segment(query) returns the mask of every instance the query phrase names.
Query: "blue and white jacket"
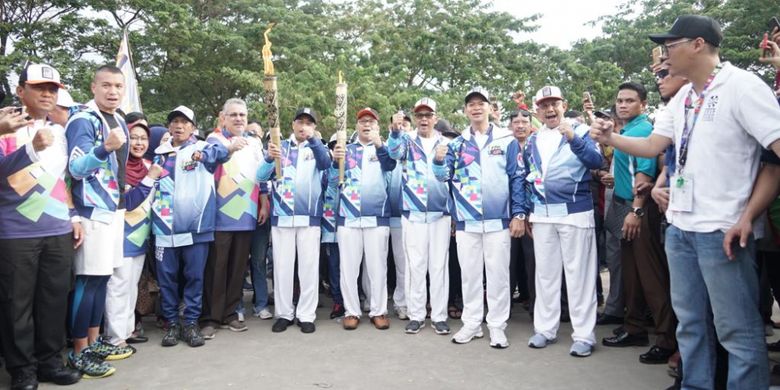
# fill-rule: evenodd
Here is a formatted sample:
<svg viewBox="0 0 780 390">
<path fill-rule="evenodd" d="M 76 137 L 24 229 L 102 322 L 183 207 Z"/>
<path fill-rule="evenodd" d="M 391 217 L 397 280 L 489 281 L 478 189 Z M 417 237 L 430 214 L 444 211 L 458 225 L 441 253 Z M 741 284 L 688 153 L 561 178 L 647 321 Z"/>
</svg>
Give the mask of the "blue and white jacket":
<svg viewBox="0 0 780 390">
<path fill-rule="evenodd" d="M 570 214 L 588 211 L 593 209 L 593 202 L 589 183 L 591 179 L 590 169 L 599 169 L 603 163 L 603 158 L 596 144 L 589 136 L 589 127 L 585 125 L 580 125 L 574 128 L 575 137 L 567 143 L 566 137 L 562 137 L 559 146 L 550 159 L 548 167 L 541 167 L 541 159 L 536 143 L 537 133 L 532 134 L 529 138 L 525 149 L 518 161 L 518 169 L 523 180 L 530 188 L 530 203 L 526 198 L 526 192 L 522 193 L 523 197 L 522 208 L 524 213 L 532 213 L 546 217 L 564 217 Z"/>
<path fill-rule="evenodd" d="M 124 243 L 123 248 L 124 252 L 123 256 L 127 258 L 142 255 L 147 252 L 151 228 L 151 215 L 152 203 L 154 199 L 154 190 L 155 180 L 146 177 L 136 186 L 128 189 L 124 194 L 126 209 L 124 221 Z"/>
<path fill-rule="evenodd" d="M 157 247 L 180 247 L 200 243 L 213 241 L 214 237 L 216 214 L 216 202 L 214 173 L 218 165 L 227 161 L 230 156 L 226 147 L 218 143 L 213 144 L 191 139 L 178 147 L 173 147 L 170 141 L 159 146 L 156 150 L 155 162 L 163 167 L 163 173 L 157 182 L 152 211 L 153 230 Z M 198 150 L 201 154 L 201 161 L 193 161 L 192 156 Z"/>
<path fill-rule="evenodd" d="M 117 152 L 108 152 L 103 144 L 104 140 L 109 134 L 110 129 L 107 123 L 101 115 L 95 103 L 91 101 L 81 110 L 71 115 L 66 127 L 66 135 L 69 155 L 68 168 L 73 180 L 71 189 L 74 206 L 80 216 L 105 223 L 110 223 L 119 204 L 120 190 L 119 186 Z M 118 114 L 114 114 L 115 119 L 128 137 L 128 130 L 124 121 Z M 129 146 L 123 160 L 126 161 L 129 155 Z"/>
<path fill-rule="evenodd" d="M 326 172 L 331 163 L 331 159 L 327 148 L 320 140 L 313 137 L 299 145 L 292 134 L 287 140 L 281 142 L 281 152 L 282 178 L 275 180 L 275 161 L 267 155 L 257 171 L 257 181 L 272 181 L 272 191 L 273 197 L 271 219 L 272 226 L 291 227 L 320 226 L 323 213 L 323 194 L 325 186 Z"/>
<path fill-rule="evenodd" d="M 438 181 L 434 173 L 433 156 L 426 155 L 420 138 L 416 131 L 405 133 L 398 131 L 391 131 L 388 145 L 390 156 L 398 161 L 404 168 L 402 192 L 402 201 L 403 215 L 413 222 L 427 223 L 435 221 L 446 215 L 450 215 L 451 199 L 448 184 Z M 436 140 L 434 150 L 442 140 L 440 133 L 436 132 Z"/>
<path fill-rule="evenodd" d="M 365 228 L 390 225 L 390 212 L 389 193 L 391 174 L 397 164 L 389 155 L 388 149 L 384 146 L 377 148 L 372 144 L 366 145 L 357 142 L 346 146 L 344 185 L 340 188 L 338 225 L 353 228 Z M 338 165 L 335 161 L 329 172 L 329 186 L 338 181 Z"/>
<path fill-rule="evenodd" d="M 519 153 L 519 147 L 510 130 L 495 127 L 491 124 L 487 134 L 488 138 L 483 148 L 479 148 L 472 129 L 468 128 L 458 137 L 448 144 L 448 152 L 443 162 L 434 161 L 433 170 L 438 181 L 450 181 L 455 209 L 456 230 L 479 233 L 495 232 L 508 228 L 511 217 L 522 212 L 523 192 L 522 180 L 517 165 L 517 157 Z"/>
</svg>

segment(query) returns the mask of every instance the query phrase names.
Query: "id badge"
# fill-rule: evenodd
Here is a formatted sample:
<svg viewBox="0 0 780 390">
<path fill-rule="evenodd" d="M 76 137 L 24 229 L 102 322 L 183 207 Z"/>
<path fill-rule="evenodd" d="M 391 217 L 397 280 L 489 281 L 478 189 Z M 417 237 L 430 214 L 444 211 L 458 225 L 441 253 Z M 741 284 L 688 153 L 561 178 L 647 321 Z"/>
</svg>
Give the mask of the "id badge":
<svg viewBox="0 0 780 390">
<path fill-rule="evenodd" d="M 692 212 L 693 206 L 693 178 L 689 175 L 676 175 L 671 177 L 670 188 L 670 199 L 669 210 L 681 212 Z"/>
</svg>

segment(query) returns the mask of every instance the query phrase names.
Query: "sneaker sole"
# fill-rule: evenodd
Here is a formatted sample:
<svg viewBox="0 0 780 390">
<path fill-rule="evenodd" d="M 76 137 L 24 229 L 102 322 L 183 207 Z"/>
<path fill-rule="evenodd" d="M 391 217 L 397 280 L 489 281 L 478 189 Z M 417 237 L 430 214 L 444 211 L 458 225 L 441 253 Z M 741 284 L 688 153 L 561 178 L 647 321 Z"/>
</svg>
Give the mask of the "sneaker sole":
<svg viewBox="0 0 780 390">
<path fill-rule="evenodd" d="M 490 343 L 490 347 L 496 349 L 504 349 L 508 348 L 509 344 L 508 343 L 504 344 L 496 343 Z"/>
<path fill-rule="evenodd" d="M 485 337 L 483 336 L 485 335 L 481 332 L 479 332 L 468 339 L 466 340 L 458 340 L 454 338 L 452 340 L 453 343 L 458 344 L 465 344 L 470 342 L 474 339 L 476 338 L 477 339 Z"/>
<path fill-rule="evenodd" d="M 451 334 L 451 330 L 447 330 L 441 331 L 435 328 L 434 327 L 434 332 L 438 335 L 446 335 Z"/>
<path fill-rule="evenodd" d="M 202 334 L 203 338 L 206 340 L 211 340 L 215 338 L 215 334 L 208 335 Z"/>
<path fill-rule="evenodd" d="M 579 358 L 583 358 L 588 357 L 592 355 L 592 352 L 588 352 L 587 354 L 583 354 L 572 351 L 570 353 L 571 356 Z"/>
<path fill-rule="evenodd" d="M 113 361 L 122 360 L 128 358 L 133 355 L 133 352 L 126 352 L 128 353 L 113 355 L 109 355 L 104 358 L 104 360 L 109 361 Z"/>
<path fill-rule="evenodd" d="M 82 378 L 85 379 L 99 379 L 107 377 L 112 375 L 115 373 L 116 369 L 115 367 L 111 367 L 111 369 L 107 371 L 107 372 L 100 375 L 92 375 L 85 373 L 82 374 Z"/>
<path fill-rule="evenodd" d="M 423 325 L 419 327 L 419 328 L 415 330 L 411 329 L 406 329 L 405 327 L 405 333 L 408 334 L 417 334 L 425 327 L 424 324 Z"/>
<path fill-rule="evenodd" d="M 248 330 L 248 327 L 238 328 L 232 327 L 228 327 L 229 330 L 233 332 L 244 332 Z"/>
<path fill-rule="evenodd" d="M 557 342 L 557 337 L 556 339 L 548 340 L 544 346 L 538 346 L 529 342 L 528 345 L 531 348 L 537 349 L 541 349 L 546 347 Z"/>
</svg>

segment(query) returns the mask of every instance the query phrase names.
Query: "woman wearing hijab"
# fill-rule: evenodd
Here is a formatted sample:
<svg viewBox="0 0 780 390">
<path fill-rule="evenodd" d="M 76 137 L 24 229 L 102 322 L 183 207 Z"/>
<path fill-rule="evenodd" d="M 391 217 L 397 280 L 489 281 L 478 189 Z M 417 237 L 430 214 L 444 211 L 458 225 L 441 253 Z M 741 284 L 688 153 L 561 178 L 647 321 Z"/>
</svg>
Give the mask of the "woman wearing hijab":
<svg viewBox="0 0 780 390">
<path fill-rule="evenodd" d="M 150 133 L 146 120 L 141 118 L 129 123 L 129 156 L 126 167 L 126 181 L 125 200 L 127 208 L 124 227 L 124 260 L 121 266 L 116 268 L 108 283 L 106 306 L 106 332 L 110 343 L 116 346 L 125 347 L 134 353 L 135 349 L 127 345 L 127 340 L 135 329 L 134 313 L 138 290 L 138 284 L 142 271 L 150 235 L 151 223 L 151 204 L 153 199 L 155 181 L 161 176 L 162 168 L 158 165 L 153 165 L 143 157 L 149 147 Z"/>
</svg>

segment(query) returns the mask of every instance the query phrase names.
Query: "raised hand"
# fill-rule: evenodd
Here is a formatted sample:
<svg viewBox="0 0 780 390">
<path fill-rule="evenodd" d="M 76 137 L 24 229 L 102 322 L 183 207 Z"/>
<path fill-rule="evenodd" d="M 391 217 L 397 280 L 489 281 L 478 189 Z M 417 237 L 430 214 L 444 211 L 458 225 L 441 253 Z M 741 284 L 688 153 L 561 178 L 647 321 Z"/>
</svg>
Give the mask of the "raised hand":
<svg viewBox="0 0 780 390">
<path fill-rule="evenodd" d="M 117 150 L 121 148 L 127 141 L 125 133 L 121 127 L 116 127 L 118 128 L 111 129 L 107 138 L 105 141 L 104 146 L 108 152 L 112 152 Z"/>
<path fill-rule="evenodd" d="M 148 177 L 154 180 L 158 179 L 161 176 L 163 169 L 160 165 L 156 164 L 154 164 L 150 166 L 147 173 L 147 177 Z"/>
<path fill-rule="evenodd" d="M 590 133 L 591 137 L 598 142 L 604 144 L 609 144 L 609 141 L 613 133 L 613 123 L 609 121 L 599 118 L 592 122 Z"/>
<path fill-rule="evenodd" d="M 36 133 L 32 141 L 33 149 L 37 152 L 41 151 L 52 145 L 54 141 L 54 137 L 51 129 L 47 128 L 40 128 Z"/>
</svg>

